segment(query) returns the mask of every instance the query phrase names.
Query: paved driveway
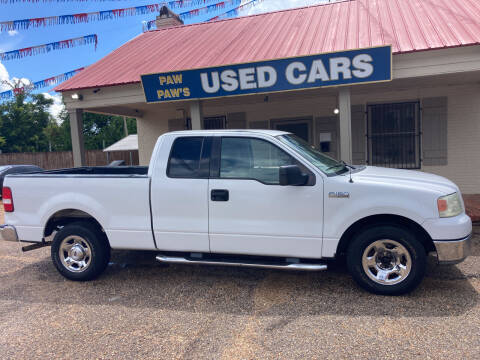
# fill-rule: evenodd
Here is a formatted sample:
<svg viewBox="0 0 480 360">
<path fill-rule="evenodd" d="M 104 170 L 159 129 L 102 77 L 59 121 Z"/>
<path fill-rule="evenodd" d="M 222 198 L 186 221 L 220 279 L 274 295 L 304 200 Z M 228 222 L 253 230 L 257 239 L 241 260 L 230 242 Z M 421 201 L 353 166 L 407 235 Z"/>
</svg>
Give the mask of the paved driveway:
<svg viewBox="0 0 480 360">
<path fill-rule="evenodd" d="M 112 264 L 99 280 L 86 283 L 77 283 L 64 280 L 56 271 L 50 261 L 48 248 L 21 254 L 18 244 L 0 242 L 0 352 L 2 358 L 117 358 L 266 359 L 319 358 L 323 359 L 356 358 L 368 359 L 445 358 L 451 359 L 480 358 L 480 228 L 476 227 L 473 255 L 460 265 L 438 268 L 430 264 L 426 280 L 412 295 L 401 297 L 383 297 L 370 295 L 358 288 L 339 264 L 325 273 L 301 273 L 251 269 L 192 266 L 175 266 L 163 267 L 153 262 L 151 253 L 140 252 L 114 253 Z"/>
</svg>

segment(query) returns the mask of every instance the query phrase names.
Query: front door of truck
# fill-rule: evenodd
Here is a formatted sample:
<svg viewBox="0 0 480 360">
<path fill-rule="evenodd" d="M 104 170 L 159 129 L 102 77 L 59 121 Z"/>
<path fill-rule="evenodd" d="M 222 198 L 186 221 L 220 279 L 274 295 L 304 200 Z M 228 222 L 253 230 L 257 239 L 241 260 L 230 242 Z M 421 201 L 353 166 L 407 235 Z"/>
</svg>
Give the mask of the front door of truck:
<svg viewBox="0 0 480 360">
<path fill-rule="evenodd" d="M 243 136 L 230 137 L 226 136 L 218 136 L 213 139 L 211 168 L 209 184 L 209 235 L 211 252 L 294 257 L 320 257 L 322 245 L 323 194 L 323 183 L 321 177 L 315 175 L 277 144 L 271 142 L 266 138 Z M 279 166 L 298 164 L 303 170 L 310 173 L 309 183 L 304 186 L 279 186 Z"/>
</svg>

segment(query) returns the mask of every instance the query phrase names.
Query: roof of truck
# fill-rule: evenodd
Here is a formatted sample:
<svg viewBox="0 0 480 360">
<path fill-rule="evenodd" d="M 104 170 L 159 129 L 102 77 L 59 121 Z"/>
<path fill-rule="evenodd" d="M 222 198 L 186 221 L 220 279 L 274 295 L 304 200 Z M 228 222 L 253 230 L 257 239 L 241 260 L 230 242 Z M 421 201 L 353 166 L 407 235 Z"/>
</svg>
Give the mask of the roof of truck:
<svg viewBox="0 0 480 360">
<path fill-rule="evenodd" d="M 168 134 L 185 134 L 190 136 L 199 135 L 204 136 L 210 134 L 225 134 L 229 135 L 236 134 L 248 134 L 254 133 L 266 135 L 271 136 L 276 136 L 290 134 L 289 132 L 281 131 L 277 130 L 257 129 L 221 129 L 217 130 L 185 130 L 169 132 Z"/>
</svg>

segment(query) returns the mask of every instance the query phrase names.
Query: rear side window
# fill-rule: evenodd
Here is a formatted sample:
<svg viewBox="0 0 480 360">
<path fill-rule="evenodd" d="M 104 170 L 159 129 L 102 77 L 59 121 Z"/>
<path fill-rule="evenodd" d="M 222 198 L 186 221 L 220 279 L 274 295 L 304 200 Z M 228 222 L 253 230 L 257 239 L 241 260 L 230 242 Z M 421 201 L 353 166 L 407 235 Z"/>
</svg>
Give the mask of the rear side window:
<svg viewBox="0 0 480 360">
<path fill-rule="evenodd" d="M 169 177 L 180 178 L 197 178 L 202 177 L 200 169 L 202 149 L 204 141 L 204 137 L 182 137 L 176 139 L 173 143 L 167 169 L 167 174 Z"/>
</svg>

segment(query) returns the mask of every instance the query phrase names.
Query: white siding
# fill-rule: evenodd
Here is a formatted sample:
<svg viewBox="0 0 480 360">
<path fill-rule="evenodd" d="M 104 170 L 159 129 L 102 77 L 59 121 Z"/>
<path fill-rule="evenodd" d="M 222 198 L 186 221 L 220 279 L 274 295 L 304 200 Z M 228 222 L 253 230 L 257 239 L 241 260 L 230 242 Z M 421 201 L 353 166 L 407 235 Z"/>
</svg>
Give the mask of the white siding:
<svg viewBox="0 0 480 360">
<path fill-rule="evenodd" d="M 476 84 L 452 86 L 440 86 L 403 88 L 395 89 L 392 82 L 391 90 L 385 91 L 385 85 L 376 92 L 376 85 L 370 85 L 367 91 L 355 94 L 356 87 L 352 87 L 352 105 L 380 102 L 392 102 L 444 96 L 448 96 L 448 163 L 444 166 L 425 166 L 421 170 L 444 176 L 455 182 L 465 194 L 480 193 L 480 85 Z M 323 116 L 331 116 L 338 100 L 330 91 L 324 95 L 318 91 L 314 97 L 312 93 L 296 92 L 269 95 L 267 102 L 263 96 L 250 96 L 210 101 L 204 103 L 204 116 L 212 116 L 225 115 L 236 112 L 246 112 L 247 123 L 283 118 L 295 118 L 306 116 L 315 118 Z M 138 121 L 140 163 L 144 165 L 148 163 L 157 137 L 168 129 L 168 119 L 175 118 L 175 109 L 178 105 L 169 105 L 165 104 L 157 115 L 148 114 Z"/>
<path fill-rule="evenodd" d="M 423 166 L 421 170 L 444 176 L 455 182 L 465 194 L 480 193 L 480 84 L 471 84 L 473 85 L 452 86 L 408 89 L 399 91 L 362 94 L 352 97 L 352 104 L 361 104 L 378 102 L 414 100 L 429 97 L 448 96 L 448 127 L 447 131 L 448 151 L 447 166 Z"/>
</svg>

